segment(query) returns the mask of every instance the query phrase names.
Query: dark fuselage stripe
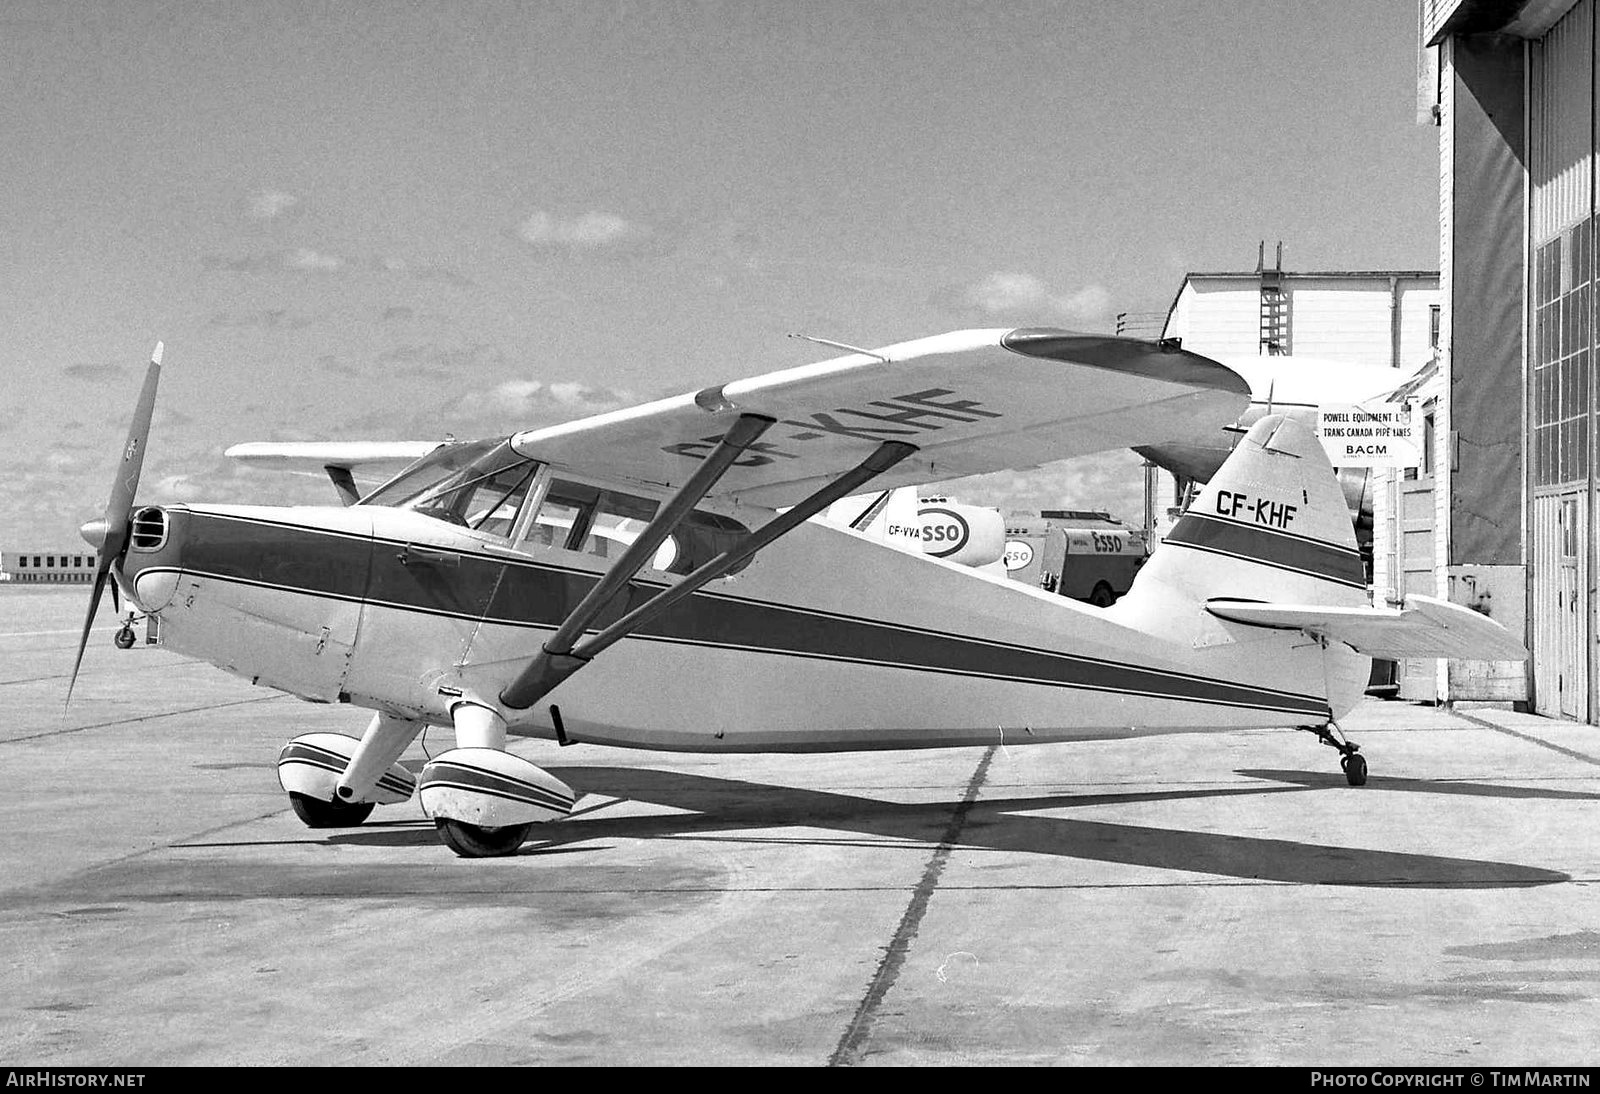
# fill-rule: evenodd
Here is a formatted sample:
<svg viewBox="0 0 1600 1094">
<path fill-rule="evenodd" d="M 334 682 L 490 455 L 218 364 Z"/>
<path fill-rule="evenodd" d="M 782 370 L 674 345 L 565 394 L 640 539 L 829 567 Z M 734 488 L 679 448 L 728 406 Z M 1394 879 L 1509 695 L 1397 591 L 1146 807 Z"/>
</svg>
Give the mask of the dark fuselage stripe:
<svg viewBox="0 0 1600 1094">
<path fill-rule="evenodd" d="M 421 789 L 440 788 L 461 789 L 522 802 L 565 813 L 570 812 L 575 800 L 557 792 L 513 778 L 454 763 L 436 761 L 424 770 L 419 785 Z"/>
<path fill-rule="evenodd" d="M 720 648 L 841 661 L 1321 716 L 1328 704 L 1317 697 L 927 630 L 762 601 L 697 593 L 642 628 L 635 637 Z M 521 560 L 465 553 L 448 569 L 404 560 L 403 544 L 319 534 L 317 530 L 191 513 L 179 565 L 193 575 L 477 621 L 547 628 L 559 626 L 598 579 L 598 575 Z M 663 586 L 633 586 L 594 623 L 596 630 L 658 593 Z"/>
<path fill-rule="evenodd" d="M 1191 513 L 1181 518 L 1163 542 L 1183 546 L 1254 562 L 1363 589 L 1367 586 L 1360 554 L 1352 549 L 1267 528 Z"/>
</svg>

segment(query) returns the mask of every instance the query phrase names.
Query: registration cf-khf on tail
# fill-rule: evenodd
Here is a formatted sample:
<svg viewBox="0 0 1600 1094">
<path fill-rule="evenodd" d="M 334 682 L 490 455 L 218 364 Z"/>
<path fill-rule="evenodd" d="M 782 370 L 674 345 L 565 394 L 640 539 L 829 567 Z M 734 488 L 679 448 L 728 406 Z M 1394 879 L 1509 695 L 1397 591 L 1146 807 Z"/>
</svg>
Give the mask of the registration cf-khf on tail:
<svg viewBox="0 0 1600 1094">
<path fill-rule="evenodd" d="M 1176 346 L 1042 329 L 960 331 L 867 351 L 513 436 L 440 446 L 251 445 L 234 453 L 263 463 L 326 469 L 345 498 L 343 507 L 134 503 L 160 367 L 152 360 L 105 517 L 84 529 L 100 551 L 90 621 L 108 578 L 159 623 L 162 644 L 311 702 L 351 704 L 374 712 L 361 736 L 309 733 L 284 746 L 277 771 L 298 815 L 312 827 L 360 824 L 376 806 L 416 795 L 451 849 L 471 858 L 515 852 L 534 823 L 566 817 L 578 793 L 507 746 L 509 736 L 664 750 L 739 753 L 950 747 L 995 742 L 1059 742 L 1238 727 L 1303 727 L 1335 747 L 1351 784 L 1365 782 L 1366 761 L 1335 723 L 1362 695 L 1371 656 L 1521 659 L 1523 646 L 1493 621 L 1451 604 L 1415 596 L 1401 609 L 1371 606 L 1346 504 L 1316 437 L 1304 424 L 1273 414 L 1257 420 L 1117 604 L 1100 609 L 892 544 L 821 516 L 839 498 L 1137 445 L 1208 444 L 1249 405 L 1249 384 L 1226 366 Z M 456 744 L 413 774 L 398 758 L 426 725 L 450 726 Z M 420 454 L 391 480 L 361 496 L 352 473 Z"/>
</svg>

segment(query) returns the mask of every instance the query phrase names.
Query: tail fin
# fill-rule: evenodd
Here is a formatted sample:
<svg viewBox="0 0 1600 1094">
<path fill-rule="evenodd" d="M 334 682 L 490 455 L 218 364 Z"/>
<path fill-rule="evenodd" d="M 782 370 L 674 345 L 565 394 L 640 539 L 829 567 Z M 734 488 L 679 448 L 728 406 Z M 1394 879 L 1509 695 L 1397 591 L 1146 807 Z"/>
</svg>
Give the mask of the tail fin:
<svg viewBox="0 0 1600 1094">
<path fill-rule="evenodd" d="M 1368 604 L 1367 583 L 1347 504 L 1333 470 L 1317 438 L 1309 427 L 1278 414 L 1259 420 L 1185 512 L 1139 574 L 1128 594 L 1116 607 L 1133 616 L 1159 611 L 1168 614 L 1182 602 L 1198 606 L 1217 598 L 1309 605 L 1356 606 Z"/>
</svg>

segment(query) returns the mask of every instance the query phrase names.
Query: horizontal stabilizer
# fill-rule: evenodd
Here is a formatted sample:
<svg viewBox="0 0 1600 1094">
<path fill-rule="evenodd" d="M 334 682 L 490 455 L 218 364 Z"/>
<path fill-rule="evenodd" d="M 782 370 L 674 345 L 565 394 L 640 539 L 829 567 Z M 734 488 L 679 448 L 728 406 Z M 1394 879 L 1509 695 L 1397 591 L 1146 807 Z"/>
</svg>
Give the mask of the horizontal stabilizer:
<svg viewBox="0 0 1600 1094">
<path fill-rule="evenodd" d="M 1365 655 L 1380 658 L 1447 658 L 1477 660 L 1525 660 L 1529 655 L 1522 643 L 1499 623 L 1466 607 L 1427 596 L 1409 595 L 1401 609 L 1360 606 L 1286 605 L 1227 599 L 1208 600 L 1207 611 L 1220 618 L 1265 627 L 1302 630 L 1309 635 L 1345 643 Z"/>
<path fill-rule="evenodd" d="M 439 445 L 438 441 L 416 442 L 348 442 L 320 441 L 316 442 L 253 442 L 237 444 L 226 450 L 225 455 L 242 463 L 264 469 L 321 474 L 328 467 L 392 474 L 427 454 Z"/>
</svg>

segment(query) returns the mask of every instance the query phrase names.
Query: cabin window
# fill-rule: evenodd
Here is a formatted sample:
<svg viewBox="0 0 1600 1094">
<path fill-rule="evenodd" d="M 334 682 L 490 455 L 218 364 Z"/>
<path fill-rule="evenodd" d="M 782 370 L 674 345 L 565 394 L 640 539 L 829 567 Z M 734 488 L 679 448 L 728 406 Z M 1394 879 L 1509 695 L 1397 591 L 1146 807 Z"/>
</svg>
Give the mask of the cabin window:
<svg viewBox="0 0 1600 1094">
<path fill-rule="evenodd" d="M 661 507 L 659 501 L 558 478 L 552 481 L 542 506 L 529 527 L 527 542 L 543 546 L 559 547 L 611 560 L 619 558 L 640 536 Z M 735 520 L 694 510 L 657 549 L 648 568 L 685 575 L 727 548 L 749 530 Z"/>
<path fill-rule="evenodd" d="M 393 506 L 494 535 L 508 536 L 540 465 L 512 450 L 509 440 L 490 441 L 444 447 L 435 451 L 365 498 L 363 504 Z"/>
</svg>

